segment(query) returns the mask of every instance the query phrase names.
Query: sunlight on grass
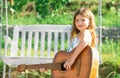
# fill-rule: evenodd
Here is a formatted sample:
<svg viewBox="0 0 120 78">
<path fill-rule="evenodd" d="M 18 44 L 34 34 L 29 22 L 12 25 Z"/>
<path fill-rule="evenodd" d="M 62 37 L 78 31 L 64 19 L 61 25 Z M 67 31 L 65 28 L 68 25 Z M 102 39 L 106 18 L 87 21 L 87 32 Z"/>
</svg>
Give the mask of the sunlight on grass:
<svg viewBox="0 0 120 78">
<path fill-rule="evenodd" d="M 116 53 L 115 55 L 108 53 L 110 54 L 106 53 L 104 53 L 103 52 L 102 57 L 103 62 L 110 62 L 116 65 L 120 65 L 120 58 Z"/>
</svg>

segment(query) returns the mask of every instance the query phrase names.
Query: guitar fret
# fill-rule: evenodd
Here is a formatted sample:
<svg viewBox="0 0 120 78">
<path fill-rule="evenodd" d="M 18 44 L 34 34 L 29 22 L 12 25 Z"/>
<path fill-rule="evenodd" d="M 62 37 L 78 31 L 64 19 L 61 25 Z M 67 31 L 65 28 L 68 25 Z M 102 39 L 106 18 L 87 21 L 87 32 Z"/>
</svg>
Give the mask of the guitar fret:
<svg viewBox="0 0 120 78">
<path fill-rule="evenodd" d="M 59 63 L 50 63 L 46 64 L 36 64 L 30 65 L 26 65 L 26 69 L 30 70 L 35 69 L 33 70 L 37 70 L 41 68 L 50 69 L 60 69 L 61 64 Z"/>
</svg>

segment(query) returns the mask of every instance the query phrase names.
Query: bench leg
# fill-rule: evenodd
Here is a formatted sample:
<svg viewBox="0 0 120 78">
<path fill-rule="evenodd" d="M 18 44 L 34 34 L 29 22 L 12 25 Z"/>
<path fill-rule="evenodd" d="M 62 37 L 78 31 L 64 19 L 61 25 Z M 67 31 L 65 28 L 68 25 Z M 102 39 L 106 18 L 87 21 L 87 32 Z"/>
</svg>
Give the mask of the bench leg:
<svg viewBox="0 0 120 78">
<path fill-rule="evenodd" d="M 8 78 L 11 78 L 11 67 L 9 67 Z"/>
<path fill-rule="evenodd" d="M 3 69 L 3 78 L 5 78 L 6 72 L 6 64 L 2 63 L 4 64 Z"/>
</svg>

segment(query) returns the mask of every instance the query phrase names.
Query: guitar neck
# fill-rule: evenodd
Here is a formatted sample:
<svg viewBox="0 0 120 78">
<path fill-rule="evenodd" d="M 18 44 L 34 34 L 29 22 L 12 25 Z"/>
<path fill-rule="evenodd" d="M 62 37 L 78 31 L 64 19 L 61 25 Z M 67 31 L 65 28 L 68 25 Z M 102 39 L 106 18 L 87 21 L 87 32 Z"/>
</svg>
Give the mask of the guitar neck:
<svg viewBox="0 0 120 78">
<path fill-rule="evenodd" d="M 46 64 L 38 64 L 26 65 L 26 69 L 29 70 L 34 70 L 32 69 L 37 70 L 41 68 L 50 69 L 57 70 L 61 68 L 61 64 L 59 63 L 48 63 Z"/>
</svg>

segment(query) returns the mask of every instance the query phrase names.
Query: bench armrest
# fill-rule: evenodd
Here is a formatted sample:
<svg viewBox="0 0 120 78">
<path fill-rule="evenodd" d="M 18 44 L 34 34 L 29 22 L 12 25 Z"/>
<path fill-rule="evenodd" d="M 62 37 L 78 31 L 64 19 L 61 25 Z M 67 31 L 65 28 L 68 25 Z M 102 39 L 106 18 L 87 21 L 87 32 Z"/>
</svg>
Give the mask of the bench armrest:
<svg viewBox="0 0 120 78">
<path fill-rule="evenodd" d="M 5 42 L 8 46 L 8 44 L 13 45 L 14 45 L 14 43 L 11 39 L 11 38 L 5 35 L 4 38 L 5 38 Z"/>
<path fill-rule="evenodd" d="M 17 48 L 15 44 L 11 39 L 11 38 L 5 35 L 4 37 L 5 39 L 5 46 L 8 46 L 9 43 L 11 49 L 12 46 L 15 50 L 16 49 L 18 48 L 18 46 Z"/>
</svg>

